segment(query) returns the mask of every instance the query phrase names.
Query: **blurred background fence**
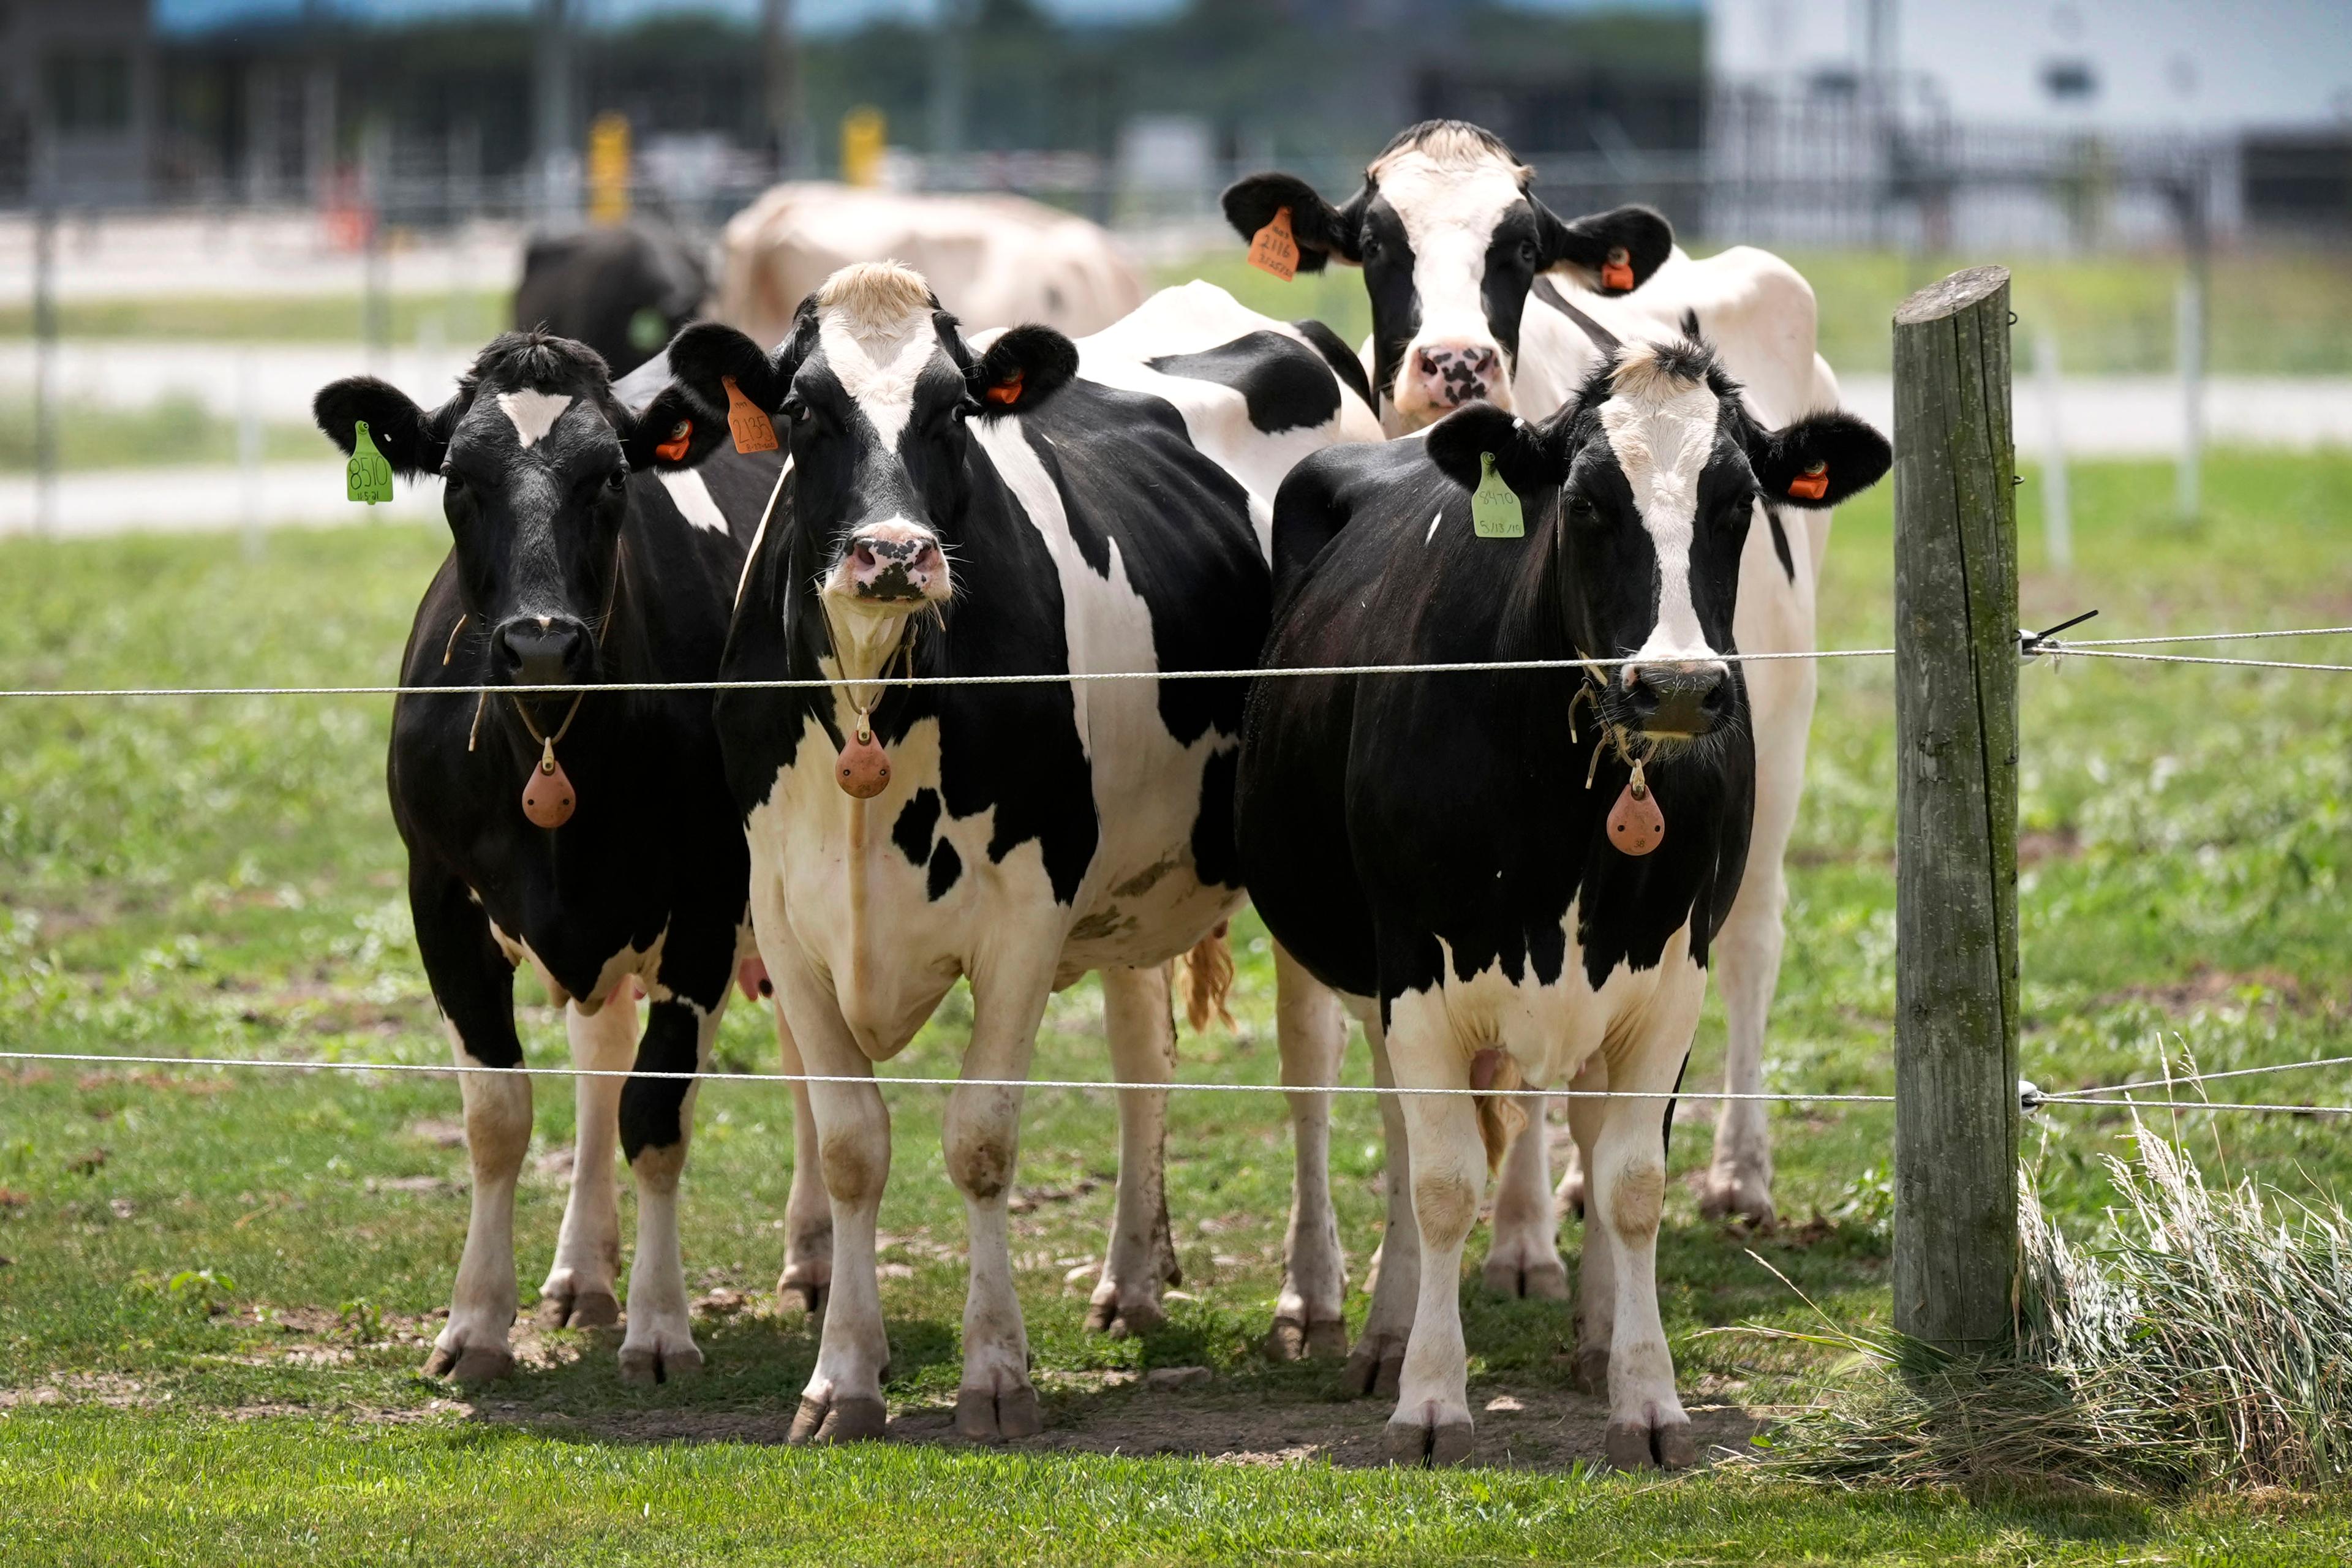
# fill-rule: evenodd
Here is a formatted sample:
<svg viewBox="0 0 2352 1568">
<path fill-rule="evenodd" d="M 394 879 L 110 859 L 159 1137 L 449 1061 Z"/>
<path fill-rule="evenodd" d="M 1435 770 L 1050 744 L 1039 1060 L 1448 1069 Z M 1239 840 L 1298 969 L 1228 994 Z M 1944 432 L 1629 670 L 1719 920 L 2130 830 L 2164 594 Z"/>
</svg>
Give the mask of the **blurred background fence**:
<svg viewBox="0 0 2352 1568">
<path fill-rule="evenodd" d="M 0 531 L 264 525 L 341 513 L 333 461 L 306 423 L 310 391 L 359 367 L 436 398 L 485 336 L 506 326 L 530 238 L 621 221 L 673 233 L 714 260 L 726 221 L 782 179 L 826 179 L 918 192 L 1013 192 L 1102 225 L 1155 283 L 1204 274 L 1280 315 L 1321 314 L 1353 341 L 1365 328 L 1360 283 L 1344 270 L 1284 286 L 1245 271 L 1215 195 L 1236 174 L 1279 164 L 1343 200 L 1390 133 L 1424 116 L 1466 117 L 1498 132 L 1533 167 L 1543 199 L 1565 214 L 1640 200 L 1665 210 L 1690 249 L 1769 245 L 1803 269 L 1820 298 L 1822 345 L 1856 407 L 1885 419 L 1888 310 L 1910 289 L 1963 262 L 1998 258 L 2016 266 L 2025 449 L 2182 456 L 2181 509 L 2195 511 L 2195 453 L 2204 441 L 2301 446 L 2352 442 L 2352 28 L 2319 0 L 2244 8 L 2211 0 L 29 0 L 0 8 Z M 396 511 L 434 510 L 430 489 L 404 492 Z"/>
</svg>

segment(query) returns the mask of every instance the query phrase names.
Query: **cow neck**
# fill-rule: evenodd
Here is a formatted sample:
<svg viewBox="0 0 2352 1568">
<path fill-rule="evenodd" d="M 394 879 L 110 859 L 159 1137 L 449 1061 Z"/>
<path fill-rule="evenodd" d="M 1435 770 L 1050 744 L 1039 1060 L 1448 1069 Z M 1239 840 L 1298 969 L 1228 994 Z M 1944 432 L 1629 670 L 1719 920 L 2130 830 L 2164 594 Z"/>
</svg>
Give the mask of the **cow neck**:
<svg viewBox="0 0 2352 1568">
<path fill-rule="evenodd" d="M 531 713 L 531 700 L 520 694 L 509 693 L 509 702 L 515 716 L 542 760 L 552 759 L 554 746 L 564 742 L 582 710 L 587 690 L 575 691 L 552 730 L 546 728 Z M 628 604 L 622 592 L 627 554 L 625 529 L 616 544 L 605 605 L 593 635 L 601 668 L 606 662 L 614 624 Z M 479 694 L 467 741 L 467 752 L 475 752 L 490 694 L 487 689 Z M 453 647 L 457 631 L 471 618 L 470 612 L 461 615 L 457 627 L 450 634 Z"/>
</svg>

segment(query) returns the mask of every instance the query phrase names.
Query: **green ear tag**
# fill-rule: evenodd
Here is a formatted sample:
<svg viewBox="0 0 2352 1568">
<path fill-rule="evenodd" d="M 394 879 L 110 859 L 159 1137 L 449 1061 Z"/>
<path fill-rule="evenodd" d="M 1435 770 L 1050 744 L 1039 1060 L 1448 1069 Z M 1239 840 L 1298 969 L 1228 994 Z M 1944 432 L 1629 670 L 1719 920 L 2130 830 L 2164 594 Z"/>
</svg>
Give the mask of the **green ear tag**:
<svg viewBox="0 0 2352 1568">
<path fill-rule="evenodd" d="M 1472 512 L 1475 535 L 1483 538 L 1522 538 L 1525 532 L 1521 502 L 1512 489 L 1496 473 L 1494 454 L 1481 453 L 1482 478 L 1472 497 Z"/>
<path fill-rule="evenodd" d="M 355 420 L 353 449 L 346 467 L 348 500 L 368 504 L 387 503 L 394 500 L 390 466 L 372 441 L 367 422 Z"/>
</svg>

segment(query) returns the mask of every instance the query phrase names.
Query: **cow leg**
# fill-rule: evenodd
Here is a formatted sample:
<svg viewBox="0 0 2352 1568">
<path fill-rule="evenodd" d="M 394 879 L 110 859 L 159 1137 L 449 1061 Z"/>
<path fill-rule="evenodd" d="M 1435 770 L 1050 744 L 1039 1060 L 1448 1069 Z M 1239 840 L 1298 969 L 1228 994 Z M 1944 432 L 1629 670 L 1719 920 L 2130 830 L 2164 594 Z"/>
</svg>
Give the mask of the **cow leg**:
<svg viewBox="0 0 2352 1568">
<path fill-rule="evenodd" d="M 1741 888 L 1712 949 L 1711 964 L 1724 1001 L 1727 1028 L 1725 1088 L 1732 1094 L 1761 1093 L 1764 1041 L 1783 950 L 1784 858 L 1801 802 L 1810 725 L 1817 697 L 1818 671 L 1811 659 L 1766 660 L 1745 668 L 1755 740 L 1755 797 L 1750 840 Z M 1720 1107 L 1711 1163 L 1700 1187 L 1700 1212 L 1711 1217 L 1737 1215 L 1762 1226 L 1774 1221 L 1769 1131 L 1764 1102 L 1727 1099 Z M 1740 647 L 1763 652 L 1811 648 L 1815 640 L 1809 584 L 1790 584 L 1775 562 L 1751 568 L 1743 560 Z"/>
<path fill-rule="evenodd" d="M 819 1173 L 819 1140 L 808 1083 L 791 1085 L 793 1103 L 793 1164 L 786 1208 L 787 1247 L 785 1264 L 777 1287 L 780 1304 L 787 1313 L 799 1312 L 822 1319 L 831 1284 L 833 1240 L 831 1206 Z M 779 1004 L 772 1008 L 784 1073 L 798 1076 L 808 1070 Z"/>
<path fill-rule="evenodd" d="M 1481 1275 L 1486 1288 L 1508 1296 L 1559 1300 L 1568 1300 L 1566 1270 L 1558 1247 L 1556 1206 L 1549 1170 L 1546 1122 L 1548 1101 L 1542 1095 L 1524 1094 L 1517 1098 L 1528 1121 L 1512 1142 L 1498 1173 L 1489 1251 Z"/>
<path fill-rule="evenodd" d="M 642 1384 L 691 1379 L 703 1370 L 703 1357 L 691 1334 L 677 1215 L 677 1192 L 688 1153 L 698 1079 L 633 1077 L 626 1080 L 618 1113 L 623 1151 L 635 1176 L 637 1198 L 637 1244 L 630 1273 L 627 1329 L 618 1355 L 623 1380 Z M 638 1073 L 686 1073 L 707 1069 L 727 997 L 722 985 L 712 1011 L 677 995 L 653 1002 L 634 1068 Z"/>
<path fill-rule="evenodd" d="M 1149 1331 L 1166 1321 L 1159 1297 L 1163 1282 L 1180 1279 L 1165 1200 L 1166 1089 L 1121 1090 L 1118 1095 L 1120 1142 L 1117 1191 L 1109 1247 L 1085 1324 L 1088 1331 L 1106 1331 L 1114 1339 Z M 1172 1081 L 1176 1050 L 1168 969 L 1164 965 L 1144 969 L 1111 966 L 1100 972 L 1113 1076 L 1119 1082 L 1164 1084 Z"/>
<path fill-rule="evenodd" d="M 1395 1094 L 1378 1095 L 1383 1125 L 1386 1214 L 1382 1239 L 1371 1270 L 1371 1300 L 1364 1328 L 1342 1373 L 1345 1386 L 1354 1393 L 1381 1396 L 1396 1394 L 1414 1318 L 1423 1268 L 1421 1237 L 1413 1215 L 1411 1183 L 1411 1136 L 1402 1103 Z M 1371 1050 L 1375 1084 L 1391 1089 L 1396 1084 L 1384 1032 L 1375 1009 L 1359 1014 Z"/>
<path fill-rule="evenodd" d="M 1606 1395 L 1616 1304 L 1612 1253 L 1591 1210 L 1586 1208 L 1580 1266 L 1574 1382 L 1579 1390 L 1596 1396 Z M 1579 1155 L 1579 1173 L 1591 1169 L 1607 1107 L 1612 1102 L 1596 1099 L 1572 1098 L 1568 1101 L 1570 1124 Z M 1610 1087 L 1606 1058 L 1596 1051 L 1569 1086 L 1593 1094 Z"/>
<path fill-rule="evenodd" d="M 1391 1461 L 1414 1465 L 1460 1464 L 1470 1456 L 1474 1428 L 1467 1405 L 1466 1356 L 1461 1320 L 1458 1282 L 1465 1242 L 1475 1220 L 1487 1173 L 1475 1101 L 1464 1094 L 1414 1095 L 1412 1090 L 1469 1089 L 1470 1053 L 1454 1039 L 1438 994 L 1402 997 L 1392 1007 L 1390 1047 L 1410 1143 L 1409 1175 L 1421 1254 L 1415 1311 L 1398 1384 L 1398 1403 L 1386 1429 L 1383 1445 Z"/>
<path fill-rule="evenodd" d="M 964 1357 L 953 1423 L 958 1436 L 981 1440 L 1030 1436 L 1042 1430 L 1042 1416 L 1029 1373 L 1025 1328 L 1012 1279 L 1008 1204 L 1017 1168 L 1021 1089 L 962 1083 L 950 1091 L 942 1131 L 948 1173 L 967 1202 L 969 1284 L 963 1322 Z M 974 1022 L 961 1072 L 966 1079 L 1024 1079 L 1053 979 L 1051 964 L 1059 942 L 1033 942 L 1045 958 L 1043 965 L 1003 964 L 973 975 Z M 1122 1158 L 1121 1181 L 1126 1184 L 1129 1162 Z"/>
<path fill-rule="evenodd" d="M 1660 1318 L 1655 1277 L 1656 1246 L 1665 1188 L 1664 1142 L 1657 1098 L 1605 1100 L 1589 1168 L 1592 1181 L 1587 1226 L 1610 1252 L 1613 1304 L 1608 1386 L 1611 1413 L 1603 1444 L 1609 1459 L 1620 1468 L 1686 1468 L 1696 1458 L 1695 1441 L 1675 1385 L 1675 1371 Z M 1612 1088 L 1660 1094 L 1671 1091 L 1696 1021 L 1704 984 L 1676 984 L 1678 994 L 1658 996 L 1639 1037 L 1611 1068 Z"/>
<path fill-rule="evenodd" d="M 1321 1091 L 1337 1080 L 1346 1044 L 1348 1017 L 1337 996 L 1315 979 L 1276 942 L 1277 1036 L 1294 1140 L 1294 1195 L 1285 1245 L 1285 1272 L 1267 1342 L 1268 1353 L 1279 1361 L 1344 1356 L 1348 1349 L 1343 1310 L 1347 1278 L 1329 1181 L 1330 1093 Z"/>
<path fill-rule="evenodd" d="M 618 1112 L 624 1081 L 620 1077 L 583 1076 L 574 1079 L 575 1141 L 569 1194 L 552 1267 L 541 1288 L 535 1320 L 542 1329 L 603 1327 L 617 1323 L 621 1315 L 615 1287 L 619 1259 L 619 1221 L 616 1166 Z M 593 1016 L 583 1013 L 575 1002 L 566 1005 L 565 1021 L 572 1063 L 585 1073 L 623 1073 L 628 1069 L 636 1043 L 636 1006 L 625 981 Z"/>
<path fill-rule="evenodd" d="M 793 1038 L 811 1074 L 864 1081 L 811 1083 L 808 1088 L 815 1136 L 812 1145 L 831 1205 L 833 1264 L 815 1363 L 788 1437 L 791 1442 L 837 1442 L 883 1436 L 887 1415 L 881 1390 L 890 1354 L 879 1303 L 876 1262 L 877 1221 L 891 1159 L 890 1114 L 871 1077 L 871 1066 L 843 1021 L 830 984 L 815 973 L 796 947 L 770 946 L 761 945 Z"/>
<path fill-rule="evenodd" d="M 460 1068 L 495 1068 L 498 1071 L 461 1071 L 459 1078 L 472 1181 L 468 1227 L 447 1318 L 424 1368 L 428 1376 L 452 1375 L 470 1384 L 509 1375 L 515 1363 L 507 1341 L 519 1300 L 513 1239 L 513 1198 L 531 1130 L 531 1092 L 512 1017 L 512 969 L 490 935 L 488 918 L 459 880 L 411 860 L 410 896 L 420 955 L 452 1040 L 454 1060 Z"/>
</svg>

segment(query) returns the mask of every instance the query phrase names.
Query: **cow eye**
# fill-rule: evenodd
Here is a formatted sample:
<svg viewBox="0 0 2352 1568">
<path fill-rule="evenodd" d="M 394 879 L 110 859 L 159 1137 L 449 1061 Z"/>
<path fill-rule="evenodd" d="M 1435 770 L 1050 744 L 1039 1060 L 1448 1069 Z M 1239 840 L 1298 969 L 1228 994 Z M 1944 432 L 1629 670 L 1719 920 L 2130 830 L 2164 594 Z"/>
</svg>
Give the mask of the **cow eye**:
<svg viewBox="0 0 2352 1568">
<path fill-rule="evenodd" d="M 809 408 L 804 400 L 796 393 L 787 395 L 780 405 L 778 412 L 795 424 L 805 423 L 809 416 Z"/>
<path fill-rule="evenodd" d="M 1382 247 L 1378 237 L 1373 236 L 1366 236 L 1360 244 L 1360 254 L 1364 261 L 1369 262 L 1381 254 Z"/>
<path fill-rule="evenodd" d="M 1591 521 L 1597 514 L 1597 510 L 1592 500 L 1589 496 L 1580 492 L 1571 495 L 1569 500 L 1568 509 L 1571 516 L 1580 522 Z"/>
<path fill-rule="evenodd" d="M 1538 258 L 1537 247 L 1532 240 L 1523 240 L 1519 247 L 1519 253 L 1522 260 L 1530 267 L 1534 266 Z"/>
<path fill-rule="evenodd" d="M 618 493 L 625 489 L 629 471 L 625 464 L 614 467 L 607 476 L 605 482 L 608 489 Z"/>
</svg>

